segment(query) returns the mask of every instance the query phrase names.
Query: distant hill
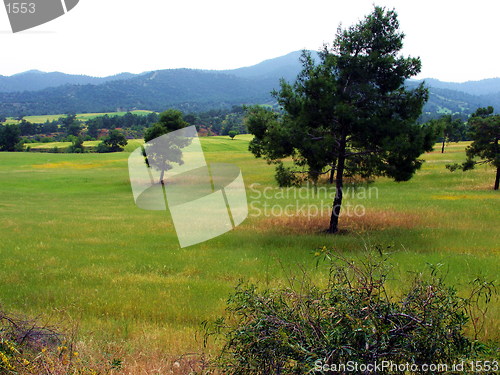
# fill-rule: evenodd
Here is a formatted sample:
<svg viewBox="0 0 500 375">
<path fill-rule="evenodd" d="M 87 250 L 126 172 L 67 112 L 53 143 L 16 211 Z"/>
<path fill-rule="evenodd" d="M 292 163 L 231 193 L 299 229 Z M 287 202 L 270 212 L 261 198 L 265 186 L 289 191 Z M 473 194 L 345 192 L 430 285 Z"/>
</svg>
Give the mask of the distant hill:
<svg viewBox="0 0 500 375">
<path fill-rule="evenodd" d="M 232 70 L 216 71 L 207 70 L 177 69 L 162 70 L 138 74 L 125 73 L 103 78 L 31 71 L 8 77 L 0 77 L 0 114 L 7 116 L 54 114 L 73 112 L 79 113 L 142 109 L 161 111 L 170 107 L 178 108 L 186 112 L 196 112 L 219 108 L 229 108 L 234 105 L 249 104 L 271 104 L 275 102 L 269 92 L 278 87 L 280 77 L 290 81 L 294 79 L 300 70 L 300 50 L 287 55 L 267 60 L 255 65 Z M 430 89 L 430 98 L 424 109 L 423 120 L 434 118 L 446 113 L 455 113 L 465 118 L 479 107 L 491 105 L 500 111 L 500 78 L 495 78 L 480 81 L 460 83 L 441 82 L 435 79 L 425 79 L 426 84 Z M 420 81 L 410 80 L 406 83 L 409 87 L 416 86 Z"/>
<path fill-rule="evenodd" d="M 92 112 L 108 112 L 120 109 L 124 110 L 145 109 L 160 111 L 170 107 L 178 108 L 188 112 L 195 112 L 215 108 L 224 108 L 243 103 L 265 103 L 271 100 L 270 92 L 272 88 L 268 83 L 257 80 L 253 80 L 222 73 L 185 69 L 156 71 L 133 77 L 126 80 L 116 80 L 97 85 L 68 85 L 30 92 L 26 91 L 22 92 L 0 93 L 0 113 L 9 116 L 64 113 L 73 112 L 79 113 Z"/>
<path fill-rule="evenodd" d="M 431 78 L 425 79 L 426 84 L 434 88 L 450 90 L 463 92 L 470 95 L 475 95 L 477 96 L 493 94 L 500 92 L 500 78 L 494 78 L 486 79 L 478 81 L 469 81 L 461 83 L 447 82 L 443 82 L 437 79 Z M 421 80 L 416 82 L 423 81 Z"/>
<path fill-rule="evenodd" d="M 91 84 L 96 85 L 115 80 L 123 80 L 131 78 L 135 75 L 134 74 L 128 73 L 123 73 L 112 76 L 100 78 L 82 75 L 73 75 L 57 72 L 48 73 L 35 70 L 31 70 L 26 72 L 21 73 L 10 76 L 0 76 L 0 92 L 11 92 L 34 91 L 42 90 L 46 88 L 67 85 L 80 85 Z"/>
<path fill-rule="evenodd" d="M 236 69 L 222 71 L 222 72 L 244 78 L 253 78 L 264 79 L 269 78 L 274 80 L 278 77 L 288 80 L 294 80 L 301 68 L 300 59 L 302 51 L 295 51 L 277 58 L 269 59 L 255 65 L 248 67 L 244 67 Z M 312 51 L 313 58 L 318 59 L 317 52 Z"/>
</svg>

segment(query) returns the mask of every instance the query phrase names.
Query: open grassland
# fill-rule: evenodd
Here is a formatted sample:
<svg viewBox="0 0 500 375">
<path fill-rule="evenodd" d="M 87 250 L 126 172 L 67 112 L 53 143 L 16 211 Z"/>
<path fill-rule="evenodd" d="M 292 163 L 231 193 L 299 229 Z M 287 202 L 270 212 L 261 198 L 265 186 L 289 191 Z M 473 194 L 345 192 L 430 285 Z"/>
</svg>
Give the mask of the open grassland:
<svg viewBox="0 0 500 375">
<path fill-rule="evenodd" d="M 53 121 L 66 116 L 65 114 L 58 114 L 54 115 L 47 115 L 29 116 L 25 116 L 24 119 L 29 122 L 34 123 L 44 123 L 47 121 Z M 91 113 L 77 114 L 76 117 L 77 119 L 85 122 L 96 117 L 105 116 L 103 115 L 114 116 L 123 116 L 128 112 L 108 112 L 106 113 Z M 147 115 L 153 111 L 141 110 L 135 110 L 130 112 L 137 115 Z M 17 124 L 20 122 L 14 118 L 8 117 L 5 123 L 10 124 Z"/>
<path fill-rule="evenodd" d="M 240 227 L 215 239 L 184 249 L 179 248 L 174 228 L 168 213 L 138 209 L 134 204 L 128 178 L 127 153 L 97 154 L 0 153 L 0 303 L 5 310 L 46 317 L 54 321 L 65 320 L 77 322 L 81 340 L 90 348 L 104 352 L 120 349 L 124 357 L 139 358 L 146 353 L 166 353 L 175 354 L 200 351 L 201 341 L 194 338 L 201 321 L 221 314 L 228 295 L 241 278 L 269 285 L 284 284 L 287 274 L 305 266 L 320 280 L 327 276 L 323 269 L 316 270 L 312 250 L 326 245 L 345 256 L 363 257 L 363 248 L 370 245 L 391 246 L 393 270 L 389 279 L 394 294 L 403 290 L 415 272 L 425 271 L 428 263 L 440 264 L 448 282 L 465 295 L 469 289 L 469 281 L 479 276 L 492 280 L 498 279 L 500 232 L 500 193 L 492 190 L 494 170 L 486 166 L 466 173 L 445 170 L 445 164 L 464 160 L 465 143 L 450 144 L 443 155 L 437 150 L 426 155 L 423 167 L 411 181 L 399 184 L 383 177 L 370 185 L 347 186 L 341 235 L 329 236 L 320 232 L 327 227 L 333 191 L 324 184 L 318 188 L 278 189 L 273 178 L 274 168 L 262 160 L 254 158 L 247 150 L 250 137 L 241 135 L 232 140 L 227 137 L 201 138 L 208 162 L 228 162 L 237 164 L 243 171 L 250 206 L 249 217 Z M 499 341 L 500 305 L 496 297 L 491 304 L 482 339 Z M 127 147 L 128 152 L 139 145 L 137 141 Z"/>
</svg>

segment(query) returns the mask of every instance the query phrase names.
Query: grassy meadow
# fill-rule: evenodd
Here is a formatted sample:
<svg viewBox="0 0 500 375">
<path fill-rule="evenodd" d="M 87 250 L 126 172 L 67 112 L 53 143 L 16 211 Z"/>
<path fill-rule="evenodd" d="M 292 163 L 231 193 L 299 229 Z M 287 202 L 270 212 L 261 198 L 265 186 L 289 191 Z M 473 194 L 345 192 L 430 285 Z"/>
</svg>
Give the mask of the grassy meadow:
<svg viewBox="0 0 500 375">
<path fill-rule="evenodd" d="M 393 270 L 389 279 L 394 293 L 403 290 L 416 272 L 427 270 L 427 263 L 440 264 L 447 281 L 465 295 L 469 289 L 469 282 L 479 276 L 498 281 L 500 238 L 500 193 L 492 190 L 494 169 L 484 166 L 472 171 L 450 173 L 444 164 L 463 161 L 466 143 L 450 144 L 442 155 L 439 148 L 423 156 L 426 162 L 410 182 L 397 183 L 383 177 L 368 185 L 347 186 L 341 235 L 332 236 L 321 233 L 328 225 L 332 190 L 325 184 L 318 188 L 278 189 L 273 177 L 274 167 L 248 153 L 249 136 L 238 135 L 233 141 L 226 137 L 201 138 L 207 162 L 231 162 L 242 168 L 250 206 L 248 219 L 236 229 L 210 241 L 183 249 L 179 247 L 172 222 L 167 212 L 141 210 L 134 205 L 127 169 L 127 154 L 140 144 L 134 140 L 123 153 L 102 154 L 0 153 L 0 305 L 7 311 L 41 317 L 51 322 L 77 326 L 82 345 L 104 352 L 120 351 L 124 358 L 148 352 L 179 354 L 200 351 L 202 341 L 196 334 L 203 320 L 213 318 L 222 313 L 226 299 L 240 279 L 274 285 L 285 283 L 287 275 L 304 267 L 320 279 L 326 276 L 326 270 L 315 268 L 316 261 L 311 252 L 325 245 L 346 256 L 363 257 L 365 249 L 371 245 L 391 246 Z M 500 305 L 496 296 L 490 306 L 482 339 L 499 341 Z M 312 215 L 291 216 L 296 208 Z"/>
</svg>

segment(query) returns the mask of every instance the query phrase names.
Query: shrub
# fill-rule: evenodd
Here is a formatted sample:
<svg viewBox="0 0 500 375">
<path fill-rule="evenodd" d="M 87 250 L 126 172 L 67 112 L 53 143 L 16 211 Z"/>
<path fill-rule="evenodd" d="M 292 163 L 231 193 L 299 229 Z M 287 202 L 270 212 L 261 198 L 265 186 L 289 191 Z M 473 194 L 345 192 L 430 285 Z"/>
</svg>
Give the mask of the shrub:
<svg viewBox="0 0 500 375">
<path fill-rule="evenodd" d="M 206 339 L 211 336 L 221 337 L 225 340 L 222 350 L 214 363 L 226 374 L 311 374 L 320 365 L 334 366 L 352 361 L 361 365 L 371 365 L 385 361 L 400 364 L 453 364 L 464 358 L 471 358 L 485 352 L 485 346 L 464 335 L 464 329 L 481 297 L 488 302 L 495 287 L 490 283 L 477 281 L 469 298 L 460 298 L 453 287 L 446 286 L 434 267 L 428 275 L 417 274 L 408 289 L 398 298 L 389 296 L 386 284 L 388 272 L 387 259 L 382 257 L 379 261 L 372 257 L 361 263 L 333 256 L 324 248 L 316 252 L 316 256 L 325 256 L 330 262 L 330 276 L 325 286 L 314 285 L 306 272 L 298 288 L 294 282 L 288 287 L 275 290 L 267 289 L 261 291 L 254 285 L 240 283 L 228 301 L 227 316 L 210 323 L 205 323 Z M 398 373 L 381 371 L 377 373 Z M 354 375 L 363 371 L 353 371 Z"/>
<path fill-rule="evenodd" d="M 79 137 L 74 137 L 74 135 L 71 139 L 72 144 L 68 147 L 67 152 L 70 153 L 84 153 L 83 138 Z"/>
</svg>

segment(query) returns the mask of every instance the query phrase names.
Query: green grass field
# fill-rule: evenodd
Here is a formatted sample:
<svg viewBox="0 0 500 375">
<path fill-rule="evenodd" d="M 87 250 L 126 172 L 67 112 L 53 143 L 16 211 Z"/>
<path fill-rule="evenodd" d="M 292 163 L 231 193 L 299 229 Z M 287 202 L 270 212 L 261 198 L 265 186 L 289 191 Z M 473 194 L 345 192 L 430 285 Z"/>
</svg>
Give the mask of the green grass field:
<svg viewBox="0 0 500 375">
<path fill-rule="evenodd" d="M 65 114 L 58 114 L 54 115 L 49 115 L 29 116 L 25 116 L 24 119 L 29 122 L 34 123 L 44 123 L 47 121 L 53 121 L 66 116 Z M 107 115 L 112 116 L 123 116 L 128 112 L 108 112 L 106 113 L 90 113 L 78 114 L 76 115 L 77 119 L 85 122 L 96 117 Z M 139 115 L 147 115 L 153 111 L 141 110 L 135 110 L 130 112 Z M 8 117 L 5 123 L 10 124 L 16 124 L 20 122 L 11 117 Z"/>
<path fill-rule="evenodd" d="M 423 167 L 410 182 L 398 183 L 382 177 L 369 186 L 348 187 L 344 212 L 351 206 L 351 216 L 341 218 L 342 235 L 329 236 L 320 232 L 327 227 L 331 192 L 323 185 L 314 193 L 313 188 L 277 189 L 273 177 L 274 168 L 247 152 L 250 137 L 241 135 L 232 140 L 227 137 L 201 138 L 208 162 L 231 162 L 242 168 L 250 206 L 250 217 L 235 230 L 207 242 L 183 249 L 179 248 L 172 222 L 167 212 L 145 211 L 134 206 L 128 175 L 127 153 L 95 154 L 0 153 L 0 303 L 5 310 L 35 316 L 42 316 L 54 322 L 65 320 L 78 322 L 80 340 L 98 348 L 119 348 L 128 353 L 151 350 L 174 354 L 198 351 L 202 342 L 194 338 L 201 322 L 222 313 L 227 296 L 241 278 L 272 285 L 284 283 L 287 274 L 305 266 L 320 279 L 326 275 L 322 270 L 316 270 L 312 250 L 325 245 L 347 256 L 363 256 L 365 246 L 374 245 L 391 246 L 393 270 L 390 285 L 395 293 L 404 289 L 414 272 L 425 271 L 428 263 L 441 264 L 449 283 L 466 295 L 469 281 L 479 276 L 498 281 L 500 232 L 500 193 L 492 190 L 494 170 L 485 166 L 473 171 L 452 173 L 445 169 L 445 163 L 463 161 L 465 143 L 450 144 L 443 155 L 437 150 L 426 155 Z M 490 306 L 483 339 L 499 341 L 500 304 L 497 297 Z M 296 204 L 324 208 L 313 218 L 302 216 L 288 217 L 282 208 Z M 126 150 L 136 148 L 140 142 L 135 140 Z"/>
</svg>

